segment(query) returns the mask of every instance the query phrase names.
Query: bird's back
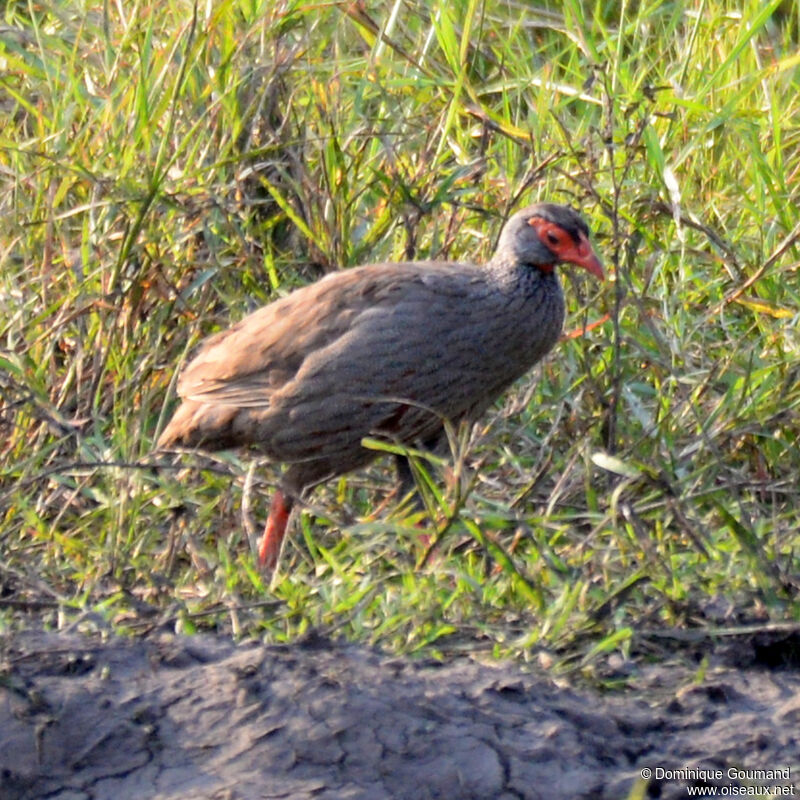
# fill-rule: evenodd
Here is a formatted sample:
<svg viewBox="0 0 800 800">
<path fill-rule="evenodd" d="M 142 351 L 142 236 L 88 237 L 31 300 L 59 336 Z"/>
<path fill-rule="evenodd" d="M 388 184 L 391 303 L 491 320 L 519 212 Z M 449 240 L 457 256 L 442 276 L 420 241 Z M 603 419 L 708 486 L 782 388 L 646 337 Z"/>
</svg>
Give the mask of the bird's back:
<svg viewBox="0 0 800 800">
<path fill-rule="evenodd" d="M 537 276 L 537 286 L 528 293 L 497 281 L 490 271 L 473 265 L 420 262 L 366 266 L 335 273 L 263 308 L 208 340 L 181 376 L 177 389 L 184 402 L 158 441 L 160 446 L 202 446 L 213 449 L 253 443 L 274 460 L 294 462 L 318 458 L 354 460 L 363 436 L 382 435 L 408 444 L 438 431 L 442 420 L 477 416 L 498 394 L 550 349 L 559 335 L 563 318 L 563 298 L 554 274 Z"/>
</svg>

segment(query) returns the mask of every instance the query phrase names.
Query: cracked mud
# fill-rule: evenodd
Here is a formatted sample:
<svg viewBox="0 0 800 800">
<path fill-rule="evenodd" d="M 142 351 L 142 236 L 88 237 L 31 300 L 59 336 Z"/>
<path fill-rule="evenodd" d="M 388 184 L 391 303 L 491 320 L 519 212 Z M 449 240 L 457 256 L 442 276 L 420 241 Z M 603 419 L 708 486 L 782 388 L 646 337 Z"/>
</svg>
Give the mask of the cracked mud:
<svg viewBox="0 0 800 800">
<path fill-rule="evenodd" d="M 257 798 L 399 800 L 490 798 L 621 800 L 638 785 L 643 797 L 686 798 L 687 787 L 704 781 L 678 778 L 641 782 L 642 769 L 724 771 L 718 786 L 769 785 L 775 792 L 800 793 L 800 671 L 715 666 L 699 682 L 687 667 L 641 667 L 636 676 L 636 690 L 610 694 L 560 688 L 550 680 L 512 665 L 485 665 L 464 659 L 445 665 L 415 662 L 317 638 L 290 646 L 235 645 L 212 637 L 101 640 L 68 634 L 24 633 L 0 639 L 0 799 L 5 800 L 173 800 L 248 800 Z M 729 778 L 727 770 L 784 770 L 770 779 Z"/>
</svg>

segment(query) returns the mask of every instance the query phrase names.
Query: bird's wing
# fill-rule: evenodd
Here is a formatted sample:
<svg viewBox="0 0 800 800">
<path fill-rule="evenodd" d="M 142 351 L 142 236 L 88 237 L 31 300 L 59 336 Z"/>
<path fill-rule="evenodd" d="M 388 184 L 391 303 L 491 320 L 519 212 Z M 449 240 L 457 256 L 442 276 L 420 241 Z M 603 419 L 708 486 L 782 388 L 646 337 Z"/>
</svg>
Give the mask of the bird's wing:
<svg viewBox="0 0 800 800">
<path fill-rule="evenodd" d="M 415 263 L 361 267 L 334 273 L 253 313 L 229 329 L 210 338 L 184 370 L 178 382 L 178 393 L 185 400 L 246 408 L 265 408 L 271 405 L 273 395 L 292 382 L 305 363 L 337 349 L 338 342 L 345 346 L 363 321 L 374 317 L 384 307 L 393 307 L 417 300 L 417 295 L 448 294 L 455 301 L 466 292 L 466 281 L 458 279 L 463 273 L 454 265 L 436 266 Z M 424 315 L 424 301 L 419 313 Z"/>
</svg>

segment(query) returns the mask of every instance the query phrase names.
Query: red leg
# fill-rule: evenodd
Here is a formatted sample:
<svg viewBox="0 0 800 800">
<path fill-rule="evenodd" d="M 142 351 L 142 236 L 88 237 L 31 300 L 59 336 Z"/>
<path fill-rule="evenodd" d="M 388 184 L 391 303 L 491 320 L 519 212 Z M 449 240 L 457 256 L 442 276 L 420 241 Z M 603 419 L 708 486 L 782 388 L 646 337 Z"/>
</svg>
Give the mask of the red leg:
<svg viewBox="0 0 800 800">
<path fill-rule="evenodd" d="M 259 546 L 259 564 L 264 571 L 273 571 L 277 563 L 293 503 L 293 499 L 285 495 L 279 488 L 274 493 L 271 504 L 269 514 L 264 533 Z"/>
</svg>

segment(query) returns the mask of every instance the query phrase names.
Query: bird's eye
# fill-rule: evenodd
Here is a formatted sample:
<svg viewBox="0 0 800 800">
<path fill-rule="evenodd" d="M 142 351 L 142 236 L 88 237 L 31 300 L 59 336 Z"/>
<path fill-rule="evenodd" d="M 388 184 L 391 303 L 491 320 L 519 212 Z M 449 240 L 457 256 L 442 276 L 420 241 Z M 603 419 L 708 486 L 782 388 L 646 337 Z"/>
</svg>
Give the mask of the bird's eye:
<svg viewBox="0 0 800 800">
<path fill-rule="evenodd" d="M 567 233 L 557 224 L 539 217 L 532 217 L 527 223 L 533 227 L 537 234 L 541 243 L 554 252 L 558 252 L 566 246 L 567 242 Z"/>
</svg>

